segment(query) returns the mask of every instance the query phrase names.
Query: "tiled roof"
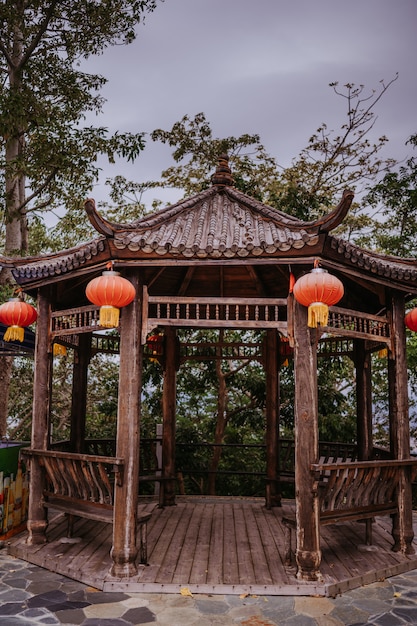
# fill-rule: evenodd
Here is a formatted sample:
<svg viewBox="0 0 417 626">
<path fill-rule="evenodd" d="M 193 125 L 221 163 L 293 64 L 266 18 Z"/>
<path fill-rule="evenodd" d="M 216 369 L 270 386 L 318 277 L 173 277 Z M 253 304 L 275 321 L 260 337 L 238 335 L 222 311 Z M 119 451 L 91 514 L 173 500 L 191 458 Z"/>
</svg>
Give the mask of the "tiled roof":
<svg viewBox="0 0 417 626">
<path fill-rule="evenodd" d="M 221 193 L 213 188 L 195 197 L 193 202 L 179 203 L 163 214 L 147 217 L 126 229 L 122 227 L 114 232 L 114 246 L 118 249 L 128 249 L 133 252 L 140 250 L 144 253 L 155 253 L 162 256 L 167 254 L 202 258 L 207 257 L 224 258 L 254 256 L 304 248 L 316 245 L 319 240 L 319 228 L 306 228 L 286 217 L 283 219 L 281 213 L 249 202 L 247 198 L 235 190 L 229 188 Z"/>
</svg>

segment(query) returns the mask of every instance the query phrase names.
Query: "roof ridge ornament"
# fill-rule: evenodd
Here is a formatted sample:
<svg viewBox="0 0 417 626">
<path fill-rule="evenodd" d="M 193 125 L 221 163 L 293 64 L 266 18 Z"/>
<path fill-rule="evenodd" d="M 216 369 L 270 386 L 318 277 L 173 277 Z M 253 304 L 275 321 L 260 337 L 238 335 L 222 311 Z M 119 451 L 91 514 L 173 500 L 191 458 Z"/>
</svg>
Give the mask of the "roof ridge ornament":
<svg viewBox="0 0 417 626">
<path fill-rule="evenodd" d="M 234 186 L 234 181 L 229 164 L 229 159 L 227 154 L 221 154 L 218 159 L 218 164 L 214 173 L 211 178 L 212 185 L 229 186 Z"/>
</svg>

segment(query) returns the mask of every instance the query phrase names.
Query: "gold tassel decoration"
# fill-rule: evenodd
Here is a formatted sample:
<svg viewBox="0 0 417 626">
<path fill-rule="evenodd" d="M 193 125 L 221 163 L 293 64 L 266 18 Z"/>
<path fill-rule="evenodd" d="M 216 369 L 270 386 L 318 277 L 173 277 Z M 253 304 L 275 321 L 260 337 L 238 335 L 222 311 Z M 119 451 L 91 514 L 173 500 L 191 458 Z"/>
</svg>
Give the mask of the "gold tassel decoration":
<svg viewBox="0 0 417 626">
<path fill-rule="evenodd" d="M 106 328 L 117 328 L 119 324 L 119 309 L 113 306 L 109 305 L 104 305 L 100 307 L 99 321 L 99 325 Z"/>
<path fill-rule="evenodd" d="M 18 341 L 23 342 L 24 338 L 24 328 L 16 325 L 12 325 L 10 326 L 9 326 L 4 334 L 4 341 Z"/>
<path fill-rule="evenodd" d="M 327 326 L 328 320 L 328 314 L 329 310 L 328 305 L 322 302 L 314 302 L 309 305 L 308 310 L 308 327 L 315 328 L 319 325 L 323 326 Z"/>
<path fill-rule="evenodd" d="M 65 346 L 61 344 L 57 343 L 54 343 L 53 346 L 53 355 L 56 356 L 66 356 L 67 354 L 67 350 Z"/>
</svg>

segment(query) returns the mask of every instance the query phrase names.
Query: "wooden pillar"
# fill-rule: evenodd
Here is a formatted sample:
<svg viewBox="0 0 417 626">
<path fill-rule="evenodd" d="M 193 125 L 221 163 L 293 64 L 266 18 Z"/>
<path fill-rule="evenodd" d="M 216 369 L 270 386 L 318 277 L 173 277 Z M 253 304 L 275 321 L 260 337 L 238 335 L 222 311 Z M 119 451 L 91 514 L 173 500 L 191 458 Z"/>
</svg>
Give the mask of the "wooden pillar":
<svg viewBox="0 0 417 626">
<path fill-rule="evenodd" d="M 113 546 L 111 552 L 113 562 L 111 574 L 117 577 L 128 577 L 137 574 L 136 558 L 138 554 L 137 541 L 137 512 L 139 477 L 140 412 L 140 400 L 142 377 L 142 361 L 141 328 L 142 312 L 141 299 L 142 289 L 137 275 L 128 276 L 136 290 L 137 295 L 133 302 L 122 310 L 120 325 L 120 357 L 116 456 L 124 459 L 124 478 L 121 485 L 115 484 L 114 518 L 113 523 Z"/>
<path fill-rule="evenodd" d="M 279 375 L 278 362 L 279 342 L 278 333 L 274 328 L 266 331 L 266 338 L 264 343 L 265 351 L 266 399 L 266 475 L 267 479 L 266 488 L 266 505 L 267 509 L 281 505 L 281 495 L 277 484 L 278 458 L 279 414 Z"/>
<path fill-rule="evenodd" d="M 357 418 L 357 434 L 358 456 L 358 460 L 370 460 L 372 456 L 373 444 L 372 413 L 372 385 L 371 356 L 370 352 L 365 350 L 365 344 L 364 340 L 355 339 L 354 360 L 356 371 L 356 396 Z"/>
<path fill-rule="evenodd" d="M 50 412 L 52 373 L 52 346 L 50 332 L 50 303 L 45 290 L 40 290 L 38 294 L 38 318 L 36 332 L 34 364 L 34 381 L 31 447 L 35 449 L 47 450 L 49 444 Z M 30 471 L 28 519 L 27 525 L 28 531 L 27 543 L 32 545 L 46 542 L 45 535 L 47 524 L 46 510 L 43 506 L 43 477 L 42 470 L 36 458 L 32 458 Z"/>
<path fill-rule="evenodd" d="M 165 340 L 164 343 L 164 363 L 163 396 L 162 400 L 163 418 L 162 463 L 163 473 L 164 478 L 172 480 L 165 480 L 162 485 L 163 491 L 161 501 L 163 506 L 170 506 L 175 505 L 175 447 L 176 425 L 176 387 L 177 345 L 176 330 L 171 327 L 166 327 L 164 331 Z"/>
<path fill-rule="evenodd" d="M 296 546 L 297 578 L 301 580 L 317 581 L 322 579 L 319 569 L 321 561 L 319 530 L 319 508 L 318 495 L 314 488 L 314 477 L 310 469 L 311 464 L 318 461 L 318 404 L 317 381 L 317 345 L 318 331 L 309 329 L 307 325 L 307 308 L 294 301 L 294 362 L 295 384 L 295 488 L 296 510 Z"/>
<path fill-rule="evenodd" d="M 84 333 L 79 335 L 78 339 L 79 343 L 74 355 L 72 390 L 71 415 L 71 429 L 70 433 L 71 450 L 78 453 L 85 452 L 84 445 L 85 441 L 87 392 L 88 370 L 91 354 L 91 333 Z"/>
<path fill-rule="evenodd" d="M 410 441 L 408 395 L 408 379 L 406 357 L 406 336 L 404 319 L 405 313 L 405 307 L 404 296 L 397 294 L 392 294 L 390 298 L 390 309 L 392 348 L 388 356 L 389 409 L 390 425 L 390 445 L 393 458 L 401 460 L 410 458 Z M 398 490 L 398 501 L 399 513 L 395 516 L 393 525 L 394 551 L 400 551 L 406 554 L 414 554 L 412 543 L 414 535 L 412 520 L 412 488 L 410 472 L 404 467 Z"/>
</svg>

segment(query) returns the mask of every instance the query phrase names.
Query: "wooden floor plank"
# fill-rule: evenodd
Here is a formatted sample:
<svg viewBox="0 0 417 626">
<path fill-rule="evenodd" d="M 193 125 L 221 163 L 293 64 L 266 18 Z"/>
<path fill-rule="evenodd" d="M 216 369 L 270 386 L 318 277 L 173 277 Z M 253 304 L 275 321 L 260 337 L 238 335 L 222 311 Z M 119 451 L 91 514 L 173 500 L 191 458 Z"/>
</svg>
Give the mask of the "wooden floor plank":
<svg viewBox="0 0 417 626">
<path fill-rule="evenodd" d="M 160 570 L 155 581 L 170 585 L 173 579 L 181 552 L 182 547 L 186 542 L 186 537 L 192 512 L 192 505 L 185 504 L 181 507 L 171 507 L 170 525 L 167 525 L 166 532 L 171 534 L 171 538 L 169 544 L 169 551 L 164 547 L 165 554 L 161 564 Z"/>
<path fill-rule="evenodd" d="M 223 584 L 235 584 L 239 580 L 238 561 L 234 512 L 234 507 L 230 502 L 223 505 L 223 518 L 224 522 L 223 527 Z"/>
<path fill-rule="evenodd" d="M 288 583 L 288 575 L 283 562 L 284 550 L 283 531 L 278 524 L 273 512 L 264 507 L 258 508 L 254 508 L 254 516 L 256 520 L 259 535 L 263 544 L 263 553 L 269 569 L 273 582 L 281 581 L 282 585 Z M 271 527 L 272 526 L 275 532 L 272 532 Z"/>
<path fill-rule="evenodd" d="M 265 555 L 264 546 L 259 531 L 258 525 L 256 519 L 254 506 L 250 506 L 245 508 L 245 518 L 249 544 L 251 551 L 254 575 L 255 579 L 259 584 L 270 585 L 273 583 L 272 577 L 269 568 L 268 561 Z M 270 550 L 270 546 L 267 548 Z"/>
<path fill-rule="evenodd" d="M 208 570 L 208 565 L 212 526 L 212 519 L 214 508 L 214 504 L 202 504 L 203 512 L 200 525 L 198 531 L 198 535 L 197 548 L 190 575 L 190 581 L 194 584 L 199 584 L 206 583 Z"/>
<path fill-rule="evenodd" d="M 227 563 L 224 564 L 224 548 L 223 539 L 224 529 L 223 512 L 224 508 L 221 503 L 214 505 L 212 520 L 211 537 L 209 547 L 207 574 L 206 582 L 210 584 L 220 584 L 223 580 L 223 570 L 225 564 L 227 569 Z"/>
<path fill-rule="evenodd" d="M 178 559 L 176 568 L 172 580 L 173 583 L 186 584 L 190 579 L 190 575 L 192 567 L 198 547 L 198 543 L 199 529 L 201 524 L 201 520 L 204 510 L 202 506 L 198 506 L 198 507 L 190 505 L 191 509 L 191 515 L 189 524 L 186 535 L 184 538 L 184 544 Z"/>
<path fill-rule="evenodd" d="M 368 550 L 364 544 L 364 524 L 353 523 L 327 526 L 321 529 L 322 565 L 324 584 L 308 584 L 297 580 L 295 567 L 288 568 L 283 565 L 284 545 L 284 531 L 280 517 L 295 504 L 286 502 L 284 507 L 267 510 L 262 499 L 190 498 L 179 498 L 177 505 L 154 511 L 148 525 L 148 541 L 149 567 L 139 566 L 137 575 L 127 579 L 117 579 L 110 576 L 111 558 L 112 526 L 80 519 L 75 526 L 76 543 L 67 542 L 65 521 L 62 516 L 51 517 L 47 533 L 49 543 L 29 546 L 25 543 L 26 533 L 12 537 L 9 543 L 9 553 L 98 588 L 115 591 L 178 593 L 182 586 L 188 586 L 193 593 L 262 593 L 274 595 L 321 595 L 339 593 L 390 575 L 394 575 L 417 568 L 417 556 L 391 552 L 392 540 L 389 519 L 378 518 L 374 526 L 374 546 Z"/>
<path fill-rule="evenodd" d="M 237 504 L 235 507 L 235 518 L 236 540 L 238 559 L 238 564 L 239 578 L 242 583 L 247 584 L 251 581 L 255 581 L 255 577 L 253 567 L 252 556 L 247 531 L 245 517 L 243 508 L 241 504 Z"/>
</svg>

